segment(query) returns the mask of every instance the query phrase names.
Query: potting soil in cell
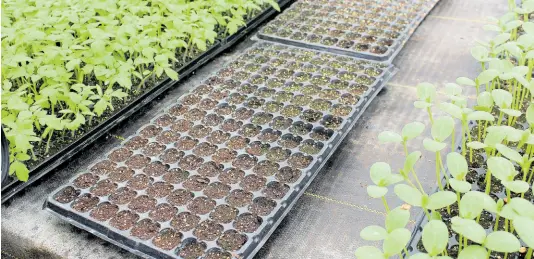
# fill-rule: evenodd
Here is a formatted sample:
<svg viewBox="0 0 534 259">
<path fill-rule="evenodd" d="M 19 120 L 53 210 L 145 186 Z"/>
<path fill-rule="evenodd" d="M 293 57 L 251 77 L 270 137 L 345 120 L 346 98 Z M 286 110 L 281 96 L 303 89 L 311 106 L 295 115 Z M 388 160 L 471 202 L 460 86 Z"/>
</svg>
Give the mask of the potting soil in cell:
<svg viewBox="0 0 534 259">
<path fill-rule="evenodd" d="M 48 210 L 68 221 L 132 252 L 146 257 L 165 258 L 213 258 L 252 257 L 307 186 L 363 111 L 393 73 L 393 66 L 271 43 L 259 43 L 186 95 L 115 149 L 53 193 L 45 205 Z"/>
<path fill-rule="evenodd" d="M 263 39 L 304 47 L 330 51 L 335 53 L 382 61 L 391 61 L 424 18 L 436 4 L 440 0 L 404 0 L 400 1 L 384 0 L 379 1 L 373 0 L 352 0 L 348 1 L 328 0 L 300 0 L 294 4 L 266 26 L 260 30 L 258 36 Z"/>
</svg>

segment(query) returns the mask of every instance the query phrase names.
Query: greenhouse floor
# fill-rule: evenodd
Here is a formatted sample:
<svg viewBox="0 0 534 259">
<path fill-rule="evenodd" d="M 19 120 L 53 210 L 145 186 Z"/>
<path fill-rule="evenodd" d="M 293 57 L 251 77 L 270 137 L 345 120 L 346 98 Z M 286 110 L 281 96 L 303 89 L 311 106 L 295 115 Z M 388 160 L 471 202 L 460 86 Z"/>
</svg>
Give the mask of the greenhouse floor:
<svg viewBox="0 0 534 259">
<path fill-rule="evenodd" d="M 370 182 L 368 172 L 371 164 L 380 160 L 390 162 L 393 168 L 398 168 L 401 163 L 402 146 L 378 145 L 377 134 L 383 130 L 400 131 L 403 125 L 414 120 L 425 121 L 426 113 L 414 108 L 412 104 L 416 97 L 416 85 L 420 82 L 430 82 L 440 86 L 461 76 L 475 77 L 479 72 L 479 67 L 470 55 L 470 48 L 475 45 L 475 40 L 486 40 L 491 33 L 482 30 L 486 16 L 498 16 L 506 12 L 506 0 L 442 0 L 416 31 L 394 62 L 400 70 L 370 106 L 328 163 L 260 251 L 255 258 L 354 258 L 354 250 L 364 244 L 359 235 L 360 230 L 367 225 L 380 224 L 384 220 L 381 201 L 368 198 L 365 187 Z M 154 117 L 160 110 L 172 103 L 180 96 L 251 45 L 254 41 L 246 40 L 199 70 L 179 87 L 168 92 L 148 107 L 101 139 L 45 180 L 2 205 L 2 256 L 12 255 L 17 258 L 137 258 L 127 252 L 69 224 L 42 210 L 43 202 L 50 193 L 73 175 L 95 161 L 99 155 L 107 152 Z M 433 164 L 429 153 L 423 153 L 423 158 L 418 165 L 418 172 L 422 177 L 424 187 L 430 191 L 435 185 Z M 422 149 L 422 138 L 411 143 L 410 150 Z M 390 206 L 398 206 L 401 202 L 389 194 Z M 418 212 L 412 210 L 412 219 L 417 218 Z M 472 97 L 473 89 L 465 89 Z M 437 100 L 444 100 L 444 96 L 440 95 Z"/>
</svg>

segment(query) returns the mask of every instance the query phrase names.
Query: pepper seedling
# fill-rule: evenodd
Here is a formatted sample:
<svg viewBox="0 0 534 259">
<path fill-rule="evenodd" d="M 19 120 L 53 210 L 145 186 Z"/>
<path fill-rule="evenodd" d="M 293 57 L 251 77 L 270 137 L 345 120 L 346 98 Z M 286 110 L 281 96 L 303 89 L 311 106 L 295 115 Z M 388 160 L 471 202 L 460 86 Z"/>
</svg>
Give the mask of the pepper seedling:
<svg viewBox="0 0 534 259">
<path fill-rule="evenodd" d="M 450 152 L 452 153 L 447 154 L 446 161 L 447 167 L 452 177 L 449 180 L 450 185 L 457 193 L 457 202 L 460 203 L 460 193 L 465 193 L 471 190 L 471 183 L 467 182 L 465 178 L 468 172 L 468 166 L 465 157 L 460 154 L 455 152 Z"/>
<path fill-rule="evenodd" d="M 422 193 L 417 189 L 408 185 L 404 184 L 397 184 L 394 188 L 395 194 L 403 201 L 413 206 L 421 207 L 429 219 L 430 217 L 428 210 L 432 210 L 432 211 L 446 207 L 452 205 L 456 200 L 456 196 L 454 192 L 448 191 L 439 191 L 429 196 L 426 194 Z"/>
</svg>

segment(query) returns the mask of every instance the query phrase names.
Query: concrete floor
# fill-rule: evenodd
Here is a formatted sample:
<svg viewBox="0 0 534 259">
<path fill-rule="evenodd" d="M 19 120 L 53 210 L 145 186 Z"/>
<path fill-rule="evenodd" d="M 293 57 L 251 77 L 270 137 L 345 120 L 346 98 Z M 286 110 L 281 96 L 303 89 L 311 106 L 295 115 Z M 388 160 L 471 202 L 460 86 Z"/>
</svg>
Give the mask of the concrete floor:
<svg viewBox="0 0 534 259">
<path fill-rule="evenodd" d="M 383 130 L 399 131 L 404 124 L 413 121 L 427 122 L 426 113 L 413 108 L 412 102 L 416 99 L 416 85 L 421 82 L 430 82 L 440 86 L 461 76 L 475 77 L 479 72 L 479 67 L 469 53 L 476 40 L 487 40 L 492 34 L 481 30 L 486 16 L 500 16 L 506 12 L 506 2 L 502 0 L 442 0 L 418 29 L 394 62 L 400 70 L 380 95 L 375 99 L 328 163 L 255 258 L 296 258 L 336 259 L 353 258 L 357 247 L 368 244 L 359 238 L 360 229 L 372 224 L 383 224 L 384 216 L 381 201 L 368 198 L 365 187 L 370 183 L 368 171 L 373 162 L 382 161 L 390 163 L 393 168 L 400 168 L 402 161 L 402 147 L 398 146 L 377 144 L 377 134 Z M 49 193 L 62 184 L 73 174 L 85 168 L 103 154 L 119 144 L 121 137 L 127 137 L 186 92 L 251 45 L 253 41 L 247 40 L 202 68 L 179 87 L 168 92 L 140 113 L 115 129 L 104 138 L 54 173 L 50 178 L 33 187 L 2 206 L 2 253 L 10 254 L 20 258 L 82 258 L 86 259 L 123 258 L 137 258 L 127 252 L 78 229 L 42 210 L 42 204 Z M 433 155 L 423 152 L 424 157 L 418 164 L 418 172 L 425 188 L 430 191 L 435 187 Z M 423 150 L 421 137 L 410 143 L 410 150 Z M 398 206 L 401 202 L 390 194 L 388 200 L 391 206 Z M 464 89 L 472 95 L 474 89 Z M 416 219 L 417 213 L 412 211 L 412 218 Z M 437 98 L 444 100 L 443 94 Z"/>
</svg>

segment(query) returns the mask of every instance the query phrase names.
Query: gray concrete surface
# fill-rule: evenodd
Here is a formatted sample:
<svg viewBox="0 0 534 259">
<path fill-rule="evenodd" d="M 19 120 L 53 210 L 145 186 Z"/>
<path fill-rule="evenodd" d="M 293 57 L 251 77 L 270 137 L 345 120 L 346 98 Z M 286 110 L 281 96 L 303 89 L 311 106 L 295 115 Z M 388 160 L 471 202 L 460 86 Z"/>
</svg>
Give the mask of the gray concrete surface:
<svg viewBox="0 0 534 259">
<path fill-rule="evenodd" d="M 476 39 L 486 39 L 492 34 L 482 31 L 483 20 L 488 16 L 500 16 L 506 12 L 506 2 L 502 0 L 442 0 L 422 24 L 394 62 L 400 70 L 387 87 L 373 102 L 329 162 L 257 255 L 256 258 L 271 258 L 275 259 L 294 258 L 339 259 L 352 258 L 356 247 L 367 244 L 359 238 L 359 232 L 364 226 L 383 223 L 382 205 L 380 201 L 368 199 L 365 188 L 369 183 L 368 170 L 372 163 L 379 161 L 389 162 L 393 168 L 399 168 L 402 162 L 402 147 L 377 144 L 377 134 L 383 130 L 400 130 L 404 124 L 413 121 L 426 122 L 426 114 L 413 108 L 412 103 L 416 96 L 416 83 L 427 81 L 440 85 L 461 76 L 477 76 L 479 67 L 469 55 L 469 48 L 474 45 Z M 99 155 L 108 151 L 121 142 L 116 136 L 128 137 L 181 95 L 197 84 L 252 44 L 251 40 L 246 40 L 230 51 L 206 65 L 179 87 L 168 92 L 149 107 L 114 130 L 106 137 L 58 170 L 48 179 L 2 206 L 1 218 L 2 252 L 21 258 L 82 258 L 86 259 L 125 258 L 137 258 L 127 252 L 103 241 L 89 233 L 78 229 L 42 210 L 42 204 L 49 193 L 62 184 L 73 174 L 92 164 Z M 417 167 L 425 188 L 431 190 L 435 187 L 433 156 L 425 153 Z M 410 150 L 423 150 L 420 137 L 410 144 Z M 393 195 L 387 195 L 391 206 L 401 204 Z M 473 89 L 464 89 L 472 93 Z"/>
</svg>

